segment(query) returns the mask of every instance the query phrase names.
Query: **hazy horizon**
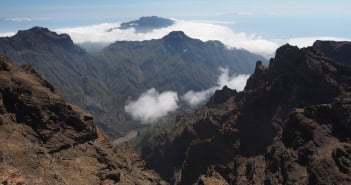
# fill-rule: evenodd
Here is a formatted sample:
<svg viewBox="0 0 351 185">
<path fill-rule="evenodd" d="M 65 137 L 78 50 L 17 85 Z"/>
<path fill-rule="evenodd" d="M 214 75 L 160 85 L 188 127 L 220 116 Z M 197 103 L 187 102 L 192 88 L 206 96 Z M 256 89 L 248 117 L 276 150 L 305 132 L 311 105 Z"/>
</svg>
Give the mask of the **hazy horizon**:
<svg viewBox="0 0 351 185">
<path fill-rule="evenodd" d="M 292 1 L 283 1 L 269 0 L 265 1 L 253 0 L 238 0 L 234 1 L 226 0 L 222 0 L 214 2 L 209 0 L 200 1 L 196 0 L 187 1 L 183 0 L 178 1 L 160 0 L 149 1 L 147 0 L 138 1 L 134 0 L 124 1 L 120 1 L 106 0 L 102 1 L 84 0 L 76 0 L 72 1 L 62 0 L 43 1 L 39 0 L 27 1 L 23 0 L 11 1 L 4 0 L 2 4 L 2 14 L 0 17 L 0 32 L 14 32 L 20 29 L 27 29 L 33 26 L 41 26 L 56 29 L 67 27 L 73 27 L 86 26 L 109 22 L 122 22 L 137 19 L 143 16 L 149 16 L 153 15 L 164 17 L 190 21 L 196 20 L 211 21 L 218 24 L 223 24 L 239 32 L 258 35 L 270 39 L 278 38 L 285 39 L 295 37 L 330 36 L 337 37 L 344 37 L 348 38 L 351 30 L 349 25 L 351 16 L 349 9 L 351 2 L 346 0 L 326 1 L 325 0 L 319 1 L 315 0 L 307 1 L 298 0 Z"/>
</svg>

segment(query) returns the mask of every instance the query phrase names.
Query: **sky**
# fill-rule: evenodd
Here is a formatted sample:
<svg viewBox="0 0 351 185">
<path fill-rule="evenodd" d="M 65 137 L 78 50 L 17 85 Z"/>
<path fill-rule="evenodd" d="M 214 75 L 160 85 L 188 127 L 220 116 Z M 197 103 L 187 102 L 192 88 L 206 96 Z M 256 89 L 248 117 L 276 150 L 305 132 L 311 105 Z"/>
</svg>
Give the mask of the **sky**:
<svg viewBox="0 0 351 185">
<path fill-rule="evenodd" d="M 9 32 L 14 32 L 20 29 L 27 29 L 33 26 L 41 26 L 56 29 L 67 27 L 87 26 L 101 23 L 112 22 L 122 22 L 136 19 L 142 16 L 148 16 L 152 15 L 183 20 L 198 20 L 211 22 L 228 26 L 238 32 L 244 32 L 250 34 L 254 34 L 269 39 L 286 39 L 296 37 L 329 36 L 336 37 L 350 38 L 351 28 L 351 1 L 345 0 L 215 0 L 146 0 L 45 0 L 1 0 L 2 9 L 0 15 L 0 33 Z"/>
</svg>

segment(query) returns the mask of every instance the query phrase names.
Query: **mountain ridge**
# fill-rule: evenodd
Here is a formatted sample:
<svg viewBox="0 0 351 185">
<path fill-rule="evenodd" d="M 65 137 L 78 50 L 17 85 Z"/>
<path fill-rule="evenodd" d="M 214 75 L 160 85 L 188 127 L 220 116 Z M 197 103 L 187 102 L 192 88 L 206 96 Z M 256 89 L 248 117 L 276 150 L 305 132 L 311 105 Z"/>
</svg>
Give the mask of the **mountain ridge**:
<svg viewBox="0 0 351 185">
<path fill-rule="evenodd" d="M 213 181 L 224 184 L 347 184 L 351 182 L 350 170 L 351 152 L 351 144 L 347 138 L 350 136 L 349 124 L 351 107 L 349 102 L 351 91 L 351 68 L 328 57 L 317 48 L 311 47 L 301 49 L 288 45 L 284 45 L 277 50 L 275 58 L 271 59 L 268 67 L 264 66 L 261 62 L 257 62 L 254 74 L 249 78 L 244 91 L 238 92 L 231 90 L 226 87 L 217 91 L 206 106 L 194 112 L 178 117 L 174 127 L 145 139 L 142 151 L 142 156 L 154 170 L 158 171 L 163 178 L 174 184 L 205 184 Z"/>
<path fill-rule="evenodd" d="M 120 137 L 138 126 L 124 112 L 123 106 L 130 95 L 134 98 L 150 88 L 156 87 L 159 91 L 172 90 L 183 93 L 189 90 L 202 90 L 210 87 L 214 84 L 219 72 L 215 63 L 231 64 L 227 67 L 231 70 L 235 68 L 239 71 L 246 72 L 252 71 L 255 61 L 263 58 L 242 50 L 229 50 L 213 42 L 203 42 L 187 37 L 187 42 L 173 41 L 166 47 L 162 39 L 139 42 L 117 42 L 106 48 L 101 52 L 91 55 L 73 43 L 69 36 L 63 34 L 59 35 L 45 28 L 35 27 L 26 31 L 20 31 L 18 35 L 0 39 L 0 53 L 4 54 L 20 64 L 30 64 L 42 76 L 54 85 L 60 93 L 71 102 L 84 108 L 93 113 L 100 127 L 111 137 Z M 169 62 L 178 67 L 176 73 L 164 64 Z M 191 63 L 192 67 L 185 67 Z M 182 48 L 184 43 L 187 48 Z M 189 49 L 185 53 L 184 49 Z M 244 63 L 239 65 L 236 63 Z M 146 48 L 146 50 L 139 49 Z"/>
</svg>

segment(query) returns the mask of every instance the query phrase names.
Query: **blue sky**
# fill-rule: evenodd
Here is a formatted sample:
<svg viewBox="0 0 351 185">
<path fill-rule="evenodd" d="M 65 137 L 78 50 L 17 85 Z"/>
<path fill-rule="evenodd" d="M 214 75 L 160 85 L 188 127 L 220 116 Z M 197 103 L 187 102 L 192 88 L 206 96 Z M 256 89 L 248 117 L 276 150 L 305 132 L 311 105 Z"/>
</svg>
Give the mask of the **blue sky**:
<svg viewBox="0 0 351 185">
<path fill-rule="evenodd" d="M 225 22 L 230 27 L 237 31 L 260 35 L 266 38 L 285 38 L 311 36 L 333 36 L 350 38 L 351 28 L 351 1 L 343 0 L 229 0 L 159 0 L 75 0 L 1 0 L 2 8 L 0 15 L 0 32 L 12 32 L 21 29 L 26 29 L 36 25 L 47 27 L 54 29 L 65 27 L 84 26 L 106 22 L 125 21 L 136 19 L 142 16 L 154 15 L 185 20 L 208 20 Z"/>
</svg>

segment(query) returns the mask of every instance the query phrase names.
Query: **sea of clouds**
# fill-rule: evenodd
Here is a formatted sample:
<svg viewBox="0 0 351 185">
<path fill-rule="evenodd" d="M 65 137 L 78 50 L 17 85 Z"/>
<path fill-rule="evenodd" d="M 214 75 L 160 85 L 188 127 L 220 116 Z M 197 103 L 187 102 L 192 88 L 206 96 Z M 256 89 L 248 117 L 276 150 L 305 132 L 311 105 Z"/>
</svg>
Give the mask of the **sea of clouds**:
<svg viewBox="0 0 351 185">
<path fill-rule="evenodd" d="M 71 36 L 75 43 L 104 43 L 107 45 L 116 41 L 138 41 L 156 39 L 160 39 L 172 31 L 182 31 L 187 35 L 193 38 L 199 39 L 203 41 L 216 40 L 220 41 L 229 48 L 245 49 L 254 53 L 256 53 L 268 58 L 273 56 L 276 49 L 283 44 L 288 43 L 302 47 L 311 46 L 315 40 L 333 40 L 337 41 L 344 40 L 348 40 L 350 39 L 343 38 L 319 36 L 313 37 L 304 37 L 287 39 L 266 39 L 260 36 L 253 34 L 248 34 L 244 32 L 238 32 L 226 26 L 216 22 L 196 20 L 194 21 L 186 21 L 173 19 L 175 23 L 169 27 L 157 29 L 146 33 L 137 33 L 134 28 L 126 29 L 118 29 L 121 23 L 106 23 L 89 26 L 57 29 L 55 31 L 59 33 L 66 33 Z"/>
<path fill-rule="evenodd" d="M 239 33 L 234 31 L 230 28 L 222 25 L 220 25 L 198 21 L 199 22 L 190 21 L 174 20 L 175 24 L 165 28 L 156 29 L 150 32 L 144 33 L 137 33 L 134 28 L 126 29 L 117 29 L 121 25 L 118 23 L 107 23 L 84 27 L 66 28 L 54 30 L 60 33 L 68 33 L 76 43 L 94 42 L 109 43 L 116 41 L 126 40 L 131 41 L 138 41 L 154 39 L 159 39 L 166 35 L 172 31 L 182 31 L 190 37 L 199 39 L 203 41 L 214 40 L 220 41 L 229 47 L 246 49 L 252 52 L 264 55 L 271 55 L 280 44 L 272 41 L 267 40 L 255 35 L 249 35 L 243 32 Z"/>
<path fill-rule="evenodd" d="M 351 39 L 344 38 L 320 36 L 310 37 L 304 37 L 285 39 L 268 39 L 254 34 L 250 34 L 243 32 L 237 32 L 234 30 L 217 21 L 206 21 L 202 20 L 186 21 L 173 19 L 175 23 L 169 27 L 157 29 L 146 33 L 137 33 L 134 28 L 126 29 L 119 29 L 120 23 L 104 23 L 90 26 L 74 27 L 55 29 L 53 30 L 59 33 L 65 33 L 69 34 L 74 42 L 78 44 L 87 43 L 99 43 L 100 46 L 105 46 L 116 41 L 141 41 L 145 40 L 158 39 L 163 37 L 172 31 L 182 31 L 190 37 L 199 39 L 203 41 L 214 40 L 220 41 L 229 48 L 245 49 L 254 53 L 256 53 L 268 58 L 273 56 L 276 49 L 283 44 L 287 43 L 301 47 L 311 46 L 315 40 L 334 40 L 336 41 L 347 40 Z M 9 32 L 5 33 L 0 33 L 0 37 L 11 36 L 15 34 L 14 32 Z"/>
</svg>

